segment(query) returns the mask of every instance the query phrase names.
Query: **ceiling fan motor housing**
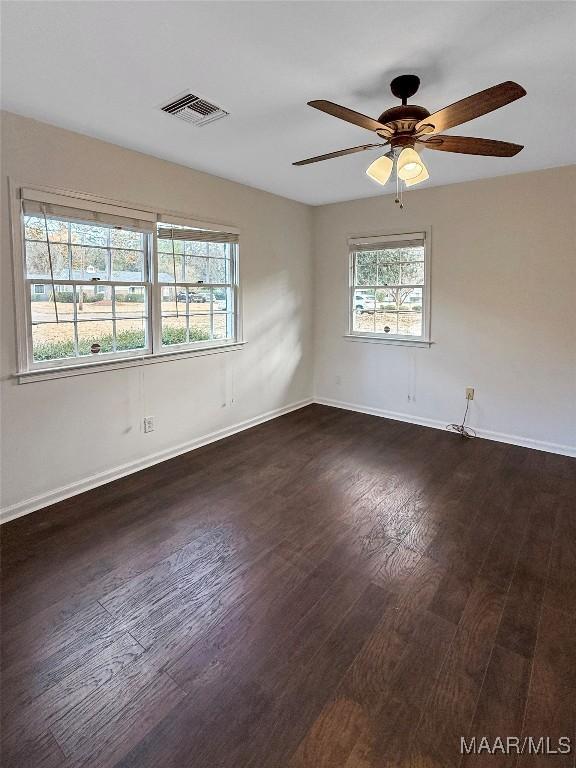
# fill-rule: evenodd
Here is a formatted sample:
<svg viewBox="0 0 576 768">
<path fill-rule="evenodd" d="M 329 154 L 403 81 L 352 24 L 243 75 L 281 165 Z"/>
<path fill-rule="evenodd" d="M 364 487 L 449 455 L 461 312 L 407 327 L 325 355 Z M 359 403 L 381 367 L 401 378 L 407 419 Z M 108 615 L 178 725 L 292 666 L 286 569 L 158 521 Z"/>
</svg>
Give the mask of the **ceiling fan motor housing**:
<svg viewBox="0 0 576 768">
<path fill-rule="evenodd" d="M 394 131 L 390 140 L 394 147 L 394 141 L 398 144 L 402 143 L 406 137 L 407 138 L 413 134 L 415 126 L 422 120 L 429 116 L 430 112 L 421 106 L 413 105 L 403 105 L 390 108 L 380 115 L 378 122 L 382 123 Z M 384 138 L 390 138 L 390 131 L 386 132 L 383 131 L 381 135 Z"/>
</svg>

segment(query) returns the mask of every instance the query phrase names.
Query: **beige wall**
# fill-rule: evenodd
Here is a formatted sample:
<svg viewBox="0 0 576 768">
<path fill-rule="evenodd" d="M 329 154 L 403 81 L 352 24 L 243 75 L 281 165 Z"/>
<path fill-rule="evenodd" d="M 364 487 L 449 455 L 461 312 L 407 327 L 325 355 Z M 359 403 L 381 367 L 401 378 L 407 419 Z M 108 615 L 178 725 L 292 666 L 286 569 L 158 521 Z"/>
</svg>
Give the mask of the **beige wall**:
<svg viewBox="0 0 576 768">
<path fill-rule="evenodd" d="M 436 426 L 459 420 L 465 407 L 464 390 L 468 384 L 476 388 L 470 422 L 487 436 L 576 455 L 576 260 L 575 241 L 576 166 L 408 192 L 405 211 L 399 211 L 390 195 L 315 208 L 315 395 L 320 399 Z M 343 339 L 347 328 L 348 234 L 417 231 L 428 225 L 432 231 L 432 347 L 428 349 L 362 343 Z"/>
<path fill-rule="evenodd" d="M 6 112 L 2 119 L 1 388 L 3 506 L 5 518 L 29 510 L 192 446 L 206 436 L 311 398 L 440 427 L 462 416 L 465 385 L 477 389 L 469 422 L 487 436 L 576 455 L 576 264 L 574 228 L 576 168 L 572 167 L 409 192 L 405 212 L 400 212 L 388 196 L 314 208 Z M 17 384 L 12 270 L 7 191 L 8 175 L 19 183 L 64 187 L 136 204 L 178 211 L 197 218 L 241 227 L 241 272 L 246 346 L 240 351 L 21 385 Z M 432 227 L 432 348 L 424 349 L 347 341 L 348 234 L 417 230 Z M 156 416 L 156 432 L 143 435 L 143 416 Z"/>
<path fill-rule="evenodd" d="M 312 368 L 311 317 L 312 294 L 311 209 L 302 204 L 12 114 L 4 113 L 2 124 L 2 173 L 1 346 L 3 507 L 6 515 L 44 504 L 62 492 L 79 491 L 87 479 L 114 473 L 120 467 L 133 468 L 150 457 L 188 444 L 201 437 L 310 397 Z M 23 183 L 64 187 L 137 204 L 178 211 L 198 219 L 237 225 L 241 230 L 241 272 L 245 345 L 242 350 L 134 368 L 19 385 L 13 377 L 16 365 L 12 271 L 7 192 L 7 176 Z M 145 435 L 142 430 L 143 415 L 156 416 L 156 432 Z"/>
</svg>

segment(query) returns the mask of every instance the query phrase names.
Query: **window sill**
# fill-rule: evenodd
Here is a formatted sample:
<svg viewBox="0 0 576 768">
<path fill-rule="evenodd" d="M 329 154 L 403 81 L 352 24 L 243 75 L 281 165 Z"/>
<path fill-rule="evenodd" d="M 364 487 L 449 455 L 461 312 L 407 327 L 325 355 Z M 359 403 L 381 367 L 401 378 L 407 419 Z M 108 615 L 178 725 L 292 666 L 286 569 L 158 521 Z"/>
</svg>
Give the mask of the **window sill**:
<svg viewBox="0 0 576 768">
<path fill-rule="evenodd" d="M 368 336 L 353 334 L 344 334 L 344 340 L 351 341 L 381 344 L 393 346 L 404 346 L 428 348 L 434 343 L 430 340 L 421 340 L 393 338 L 382 336 Z"/>
<path fill-rule="evenodd" d="M 19 384 L 21 384 L 109 371 L 178 360 L 240 350 L 246 344 L 245 340 L 240 342 L 231 342 L 215 346 L 183 350 L 178 350 L 145 355 L 141 357 L 131 357 L 66 366 L 41 369 L 14 374 Z"/>
</svg>

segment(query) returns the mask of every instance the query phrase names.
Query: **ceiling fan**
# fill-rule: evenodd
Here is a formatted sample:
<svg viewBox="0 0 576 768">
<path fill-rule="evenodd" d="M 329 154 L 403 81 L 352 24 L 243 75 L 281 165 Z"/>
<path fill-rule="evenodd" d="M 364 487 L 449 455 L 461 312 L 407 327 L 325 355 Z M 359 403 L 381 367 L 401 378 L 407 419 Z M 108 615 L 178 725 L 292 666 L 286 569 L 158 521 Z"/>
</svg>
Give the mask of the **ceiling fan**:
<svg viewBox="0 0 576 768">
<path fill-rule="evenodd" d="M 522 145 L 488 139 L 446 135 L 441 132 L 495 110 L 524 96 L 527 92 L 515 82 L 507 81 L 470 96 L 431 114 L 423 107 L 406 103 L 417 91 L 421 82 L 418 76 L 407 74 L 394 78 L 390 85 L 392 94 L 402 100 L 402 105 L 389 108 L 376 119 L 326 100 L 315 100 L 307 103 L 314 108 L 371 131 L 384 141 L 380 143 L 366 144 L 313 157 L 293 163 L 296 167 L 378 147 L 391 146 L 390 151 L 375 160 L 365 171 L 371 178 L 383 185 L 387 183 L 396 167 L 397 188 L 402 180 L 408 188 L 429 178 L 428 172 L 417 150 L 423 148 L 465 154 L 504 157 L 514 156 L 523 149 Z"/>
</svg>

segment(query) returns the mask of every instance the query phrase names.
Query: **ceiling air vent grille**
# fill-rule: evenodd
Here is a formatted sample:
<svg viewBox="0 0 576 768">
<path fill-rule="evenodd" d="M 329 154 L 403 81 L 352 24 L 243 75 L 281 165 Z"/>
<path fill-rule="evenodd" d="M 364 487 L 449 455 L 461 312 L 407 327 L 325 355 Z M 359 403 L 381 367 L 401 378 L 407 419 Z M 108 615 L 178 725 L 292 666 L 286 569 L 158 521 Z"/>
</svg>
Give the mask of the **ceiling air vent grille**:
<svg viewBox="0 0 576 768">
<path fill-rule="evenodd" d="M 176 99 L 161 107 L 163 111 L 198 127 L 205 125 L 226 116 L 230 114 L 220 107 L 196 95 L 187 92 Z"/>
</svg>

